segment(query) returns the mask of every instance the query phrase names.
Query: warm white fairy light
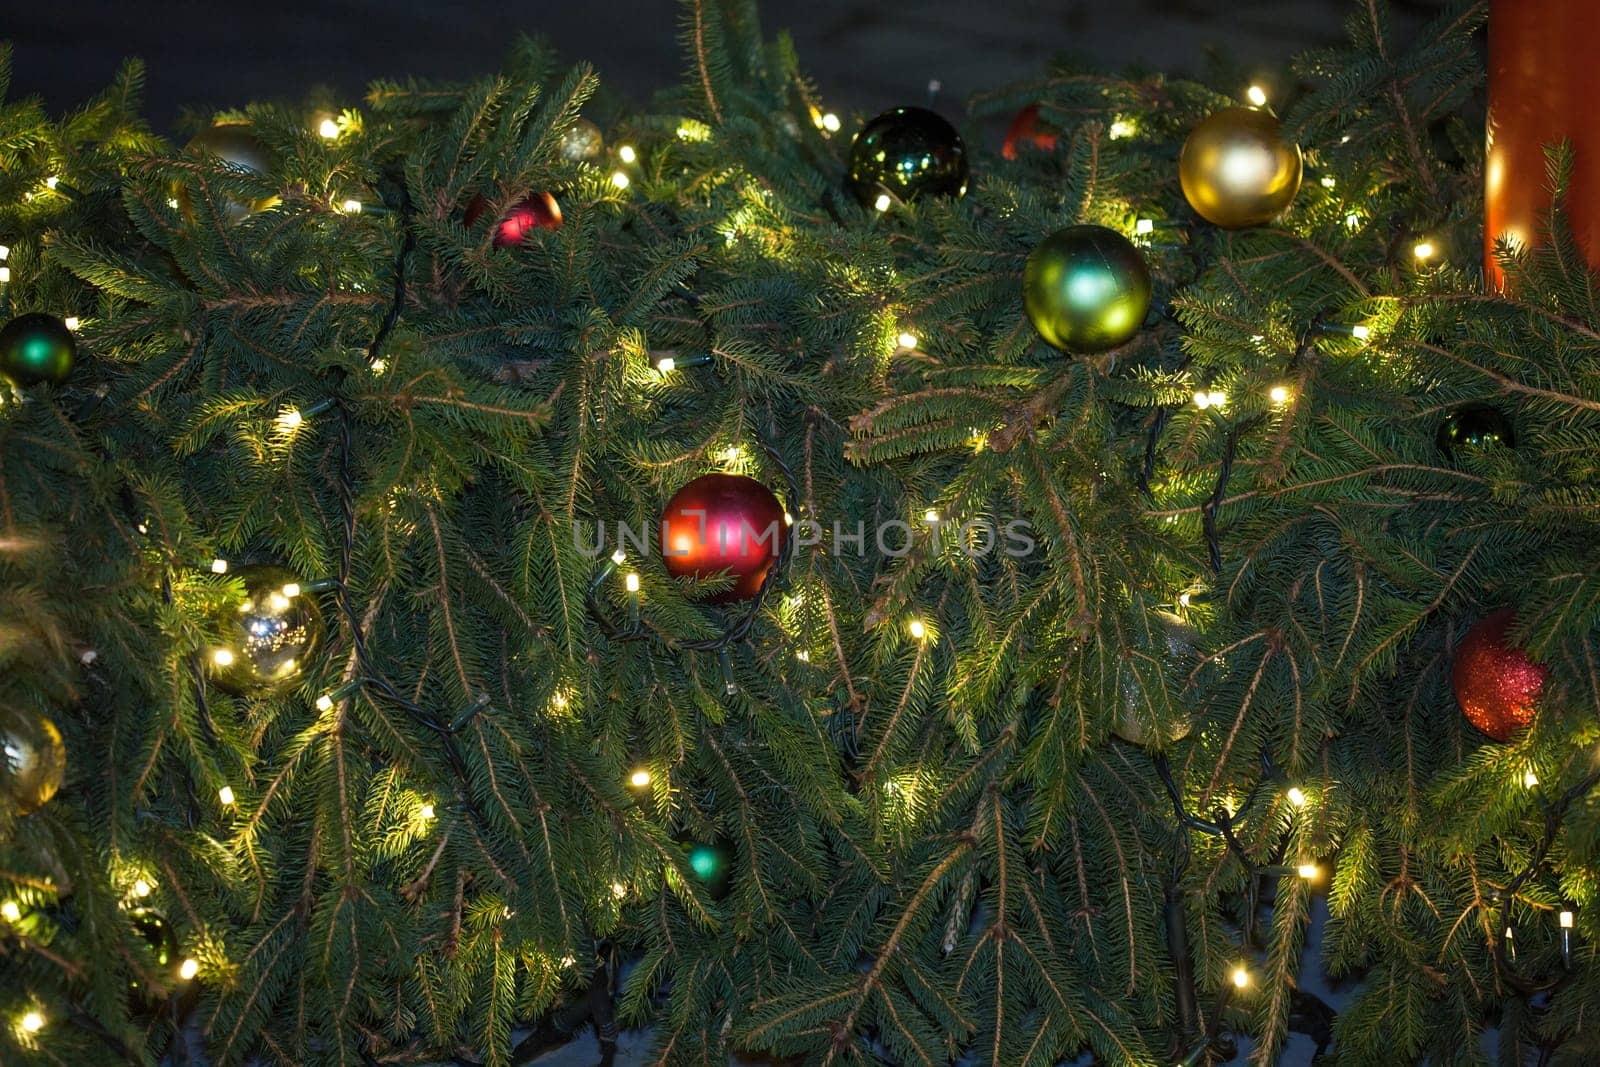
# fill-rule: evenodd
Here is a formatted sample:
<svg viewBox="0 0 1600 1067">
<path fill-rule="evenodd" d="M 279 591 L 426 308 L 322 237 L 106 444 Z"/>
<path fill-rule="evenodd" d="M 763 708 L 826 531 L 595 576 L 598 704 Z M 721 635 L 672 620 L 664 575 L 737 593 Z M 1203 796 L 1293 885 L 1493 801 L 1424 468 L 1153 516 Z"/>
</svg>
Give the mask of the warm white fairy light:
<svg viewBox="0 0 1600 1067">
<path fill-rule="evenodd" d="M 625 576 L 624 582 L 627 592 L 632 593 L 637 593 L 640 588 L 640 577 L 637 573 L 631 572 Z"/>
<path fill-rule="evenodd" d="M 8 259 L 10 251 L 10 247 L 0 243 L 0 262 Z"/>
<path fill-rule="evenodd" d="M 11 271 L 9 266 L 0 266 L 0 284 L 10 283 L 11 279 Z"/>
<path fill-rule="evenodd" d="M 1281 384 L 1273 387 L 1269 390 L 1269 398 L 1273 404 L 1281 406 L 1287 402 L 1289 398 L 1289 389 Z"/>
<path fill-rule="evenodd" d="M 168 207 L 174 209 L 178 209 L 180 205 L 177 198 L 168 198 L 167 203 Z"/>
<path fill-rule="evenodd" d="M 152 884 L 143 878 L 139 878 L 133 883 L 132 892 L 135 897 L 142 898 L 148 897 L 153 890 Z"/>
<path fill-rule="evenodd" d="M 1298 787 L 1290 787 L 1285 794 L 1287 800 L 1295 807 L 1305 807 L 1308 798 L 1305 793 Z"/>
<path fill-rule="evenodd" d="M 436 814 L 435 805 L 431 802 L 424 802 L 419 809 L 419 816 L 424 820 L 431 820 L 435 818 Z"/>
<path fill-rule="evenodd" d="M 63 319 L 63 323 L 69 331 L 76 332 L 79 328 L 81 320 L 76 316 L 69 316 Z"/>
<path fill-rule="evenodd" d="M 624 898 L 627 894 L 627 889 L 626 885 L 620 882 L 614 882 L 611 887 L 612 893 L 615 898 L 620 899 Z"/>
<path fill-rule="evenodd" d="M 1559 927 L 1564 930 L 1573 928 L 1575 919 L 1573 911 L 1564 909 L 1559 912 L 1558 917 Z"/>
<path fill-rule="evenodd" d="M 1351 230 L 1355 230 L 1360 228 L 1363 219 L 1359 213 L 1352 211 L 1345 216 L 1344 222 L 1347 228 Z"/>
<path fill-rule="evenodd" d="M 1363 324 L 1356 324 L 1351 327 L 1351 335 L 1355 340 L 1364 342 L 1370 338 L 1370 327 Z"/>
<path fill-rule="evenodd" d="M 337 139 L 340 133 L 340 129 L 336 120 L 331 118 L 324 118 L 319 125 L 318 132 L 324 139 L 331 140 Z"/>
<path fill-rule="evenodd" d="M 342 201 L 340 209 L 343 213 L 350 214 L 357 214 L 361 213 L 363 206 L 359 199 L 349 198 Z"/>
<path fill-rule="evenodd" d="M 1179 595 L 1178 600 L 1179 606 L 1186 609 L 1190 606 L 1191 600 L 1191 594 L 1188 592 L 1184 592 Z"/>
<path fill-rule="evenodd" d="M 821 127 L 828 133 L 837 133 L 841 128 L 841 121 L 839 117 L 836 113 L 829 112 L 822 115 L 821 120 Z"/>
<path fill-rule="evenodd" d="M 1525 787 L 1531 789 L 1535 787 L 1540 783 L 1536 773 L 1530 769 L 1524 773 L 1522 781 Z"/>
<path fill-rule="evenodd" d="M 921 641 L 927 636 L 927 628 L 924 622 L 919 619 L 911 619 L 908 625 L 908 630 L 912 638 Z"/>
<path fill-rule="evenodd" d="M 1145 236 L 1152 234 L 1155 228 L 1154 220 L 1149 218 L 1139 218 L 1135 224 L 1135 231 L 1136 235 Z"/>
<path fill-rule="evenodd" d="M 1254 84 L 1247 89 L 1247 97 L 1251 104 L 1258 108 L 1266 105 L 1268 98 L 1266 91 L 1262 86 Z"/>
<path fill-rule="evenodd" d="M 926 522 L 932 523 L 936 523 L 940 521 L 940 517 L 938 511 L 932 508 L 930 508 L 924 511 L 923 517 Z"/>
<path fill-rule="evenodd" d="M 218 648 L 213 651 L 211 657 L 214 664 L 220 667 L 226 667 L 230 666 L 234 663 L 235 659 L 234 653 L 229 649 L 225 648 Z"/>
<path fill-rule="evenodd" d="M 315 706 L 318 711 L 323 712 L 331 711 L 335 703 L 331 695 L 326 693 L 318 696 L 315 702 Z"/>
<path fill-rule="evenodd" d="M 27 1011 L 20 1019 L 19 1023 L 22 1030 L 29 1034 L 35 1034 L 42 1030 L 45 1024 L 43 1014 L 36 1010 Z"/>
<path fill-rule="evenodd" d="M 3 917 L 7 922 L 15 923 L 21 920 L 21 910 L 17 901 L 9 899 L 0 904 L 0 917 Z"/>
<path fill-rule="evenodd" d="M 620 190 L 627 189 L 631 183 L 629 176 L 625 173 L 621 171 L 615 171 L 611 177 L 611 184 L 616 188 Z"/>
<path fill-rule="evenodd" d="M 1231 974 L 1231 979 L 1232 983 L 1236 988 L 1243 989 L 1249 985 L 1250 979 L 1248 971 L 1241 965 L 1234 968 Z"/>
<path fill-rule="evenodd" d="M 1413 248 L 1413 255 L 1420 261 L 1426 261 L 1435 255 L 1436 251 L 1436 247 L 1431 241 L 1424 239 L 1416 243 Z"/>
<path fill-rule="evenodd" d="M 634 148 L 630 145 L 626 145 L 619 146 L 618 153 L 619 158 L 626 164 L 632 164 L 636 162 L 637 154 Z"/>
<path fill-rule="evenodd" d="M 222 558 L 214 558 L 210 564 L 211 571 L 216 574 L 226 574 L 229 568 L 229 564 L 227 560 Z"/>
<path fill-rule="evenodd" d="M 1227 396 L 1222 390 L 1212 390 L 1208 392 L 1207 397 L 1210 407 L 1220 409 L 1226 405 L 1227 401 Z"/>
<path fill-rule="evenodd" d="M 664 357 L 656 363 L 656 369 L 663 374 L 671 373 L 676 367 L 676 360 L 672 357 Z"/>
<path fill-rule="evenodd" d="M 1296 869 L 1299 876 L 1308 881 L 1315 880 L 1321 872 L 1315 863 L 1307 862 L 1298 865 Z"/>
<path fill-rule="evenodd" d="M 809 651 L 803 649 L 796 651 L 795 656 L 796 660 L 805 663 L 810 663 L 810 656 Z"/>
<path fill-rule="evenodd" d="M 45 183 L 48 189 L 53 191 L 57 189 L 60 181 L 59 176 L 52 175 L 47 178 Z"/>
<path fill-rule="evenodd" d="M 226 806 L 232 806 L 236 801 L 236 797 L 234 792 L 230 786 L 224 785 L 218 790 L 218 798 L 221 803 Z"/>
<path fill-rule="evenodd" d="M 298 428 L 303 422 L 303 416 L 297 408 L 289 407 L 280 411 L 276 418 L 277 426 L 286 431 L 292 431 Z"/>
<path fill-rule="evenodd" d="M 888 211 L 892 203 L 891 197 L 887 193 L 878 195 L 874 203 L 875 210 L 881 213 Z"/>
<path fill-rule="evenodd" d="M 904 349 L 916 349 L 920 341 L 915 334 L 908 332 L 901 332 L 897 338 L 899 346 Z"/>
<path fill-rule="evenodd" d="M 1210 405 L 1210 397 L 1209 393 L 1202 391 L 1196 391 L 1193 396 L 1193 401 L 1196 407 L 1202 410 L 1207 409 Z"/>
<path fill-rule="evenodd" d="M 1123 118 L 1118 118 L 1111 123 L 1108 129 L 1110 139 L 1117 140 L 1132 136 L 1136 131 L 1136 127 L 1130 120 Z"/>
<path fill-rule="evenodd" d="M 1336 180 L 1334 176 L 1329 175 L 1321 177 L 1321 183 L 1323 187 L 1330 189 L 1336 188 Z"/>
<path fill-rule="evenodd" d="M 626 556 L 622 549 L 618 548 L 610 557 L 612 564 L 621 565 L 625 560 Z"/>
<path fill-rule="evenodd" d="M 182 980 L 187 981 L 192 980 L 198 974 L 200 967 L 198 961 L 192 958 L 187 958 L 180 963 L 179 971 L 179 975 Z"/>
<path fill-rule="evenodd" d="M 631 786 L 635 788 L 643 788 L 648 786 L 652 780 L 651 772 L 647 769 L 641 768 L 632 772 L 629 781 Z"/>
</svg>

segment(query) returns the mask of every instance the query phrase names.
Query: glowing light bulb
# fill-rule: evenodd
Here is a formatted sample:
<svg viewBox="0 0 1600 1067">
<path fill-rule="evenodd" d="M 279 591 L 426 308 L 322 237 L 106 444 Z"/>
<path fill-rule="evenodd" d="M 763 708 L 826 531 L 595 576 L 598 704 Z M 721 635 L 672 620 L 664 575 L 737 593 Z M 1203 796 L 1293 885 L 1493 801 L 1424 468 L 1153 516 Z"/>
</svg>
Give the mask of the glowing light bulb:
<svg viewBox="0 0 1600 1067">
<path fill-rule="evenodd" d="M 1365 341 L 1369 339 L 1371 331 L 1369 326 L 1358 324 L 1351 327 L 1351 336 L 1358 341 Z"/>
<path fill-rule="evenodd" d="M 375 375 L 379 375 L 383 374 L 387 367 L 386 361 L 380 358 L 372 361 L 370 368 Z"/>
<path fill-rule="evenodd" d="M 1204 410 L 1210 406 L 1210 396 L 1208 392 L 1198 391 L 1193 395 L 1193 402 L 1197 408 Z"/>
<path fill-rule="evenodd" d="M 1241 989 L 1245 988 L 1249 985 L 1250 977 L 1246 969 L 1241 965 L 1235 967 L 1231 974 L 1231 981 L 1235 987 Z"/>
<path fill-rule="evenodd" d="M 658 361 L 657 366 L 658 371 L 663 374 L 669 373 L 675 370 L 676 364 L 675 359 L 671 357 L 665 357 Z"/>
<path fill-rule="evenodd" d="M 625 561 L 625 555 L 622 549 L 618 548 L 610 557 L 611 561 L 615 564 L 620 565 Z"/>
<path fill-rule="evenodd" d="M 1135 126 L 1130 120 L 1120 118 L 1113 121 L 1107 131 L 1111 140 L 1119 140 L 1133 135 L 1135 131 Z"/>
<path fill-rule="evenodd" d="M 794 519 L 791 513 L 785 511 L 784 516 L 785 526 L 792 526 L 794 522 Z"/>
<path fill-rule="evenodd" d="M 795 657 L 798 661 L 806 663 L 810 662 L 810 656 L 808 651 L 803 649 L 795 652 Z"/>
<path fill-rule="evenodd" d="M 303 423 L 303 416 L 299 410 L 291 407 L 283 409 L 276 417 L 277 424 L 282 430 L 291 431 L 296 429 Z"/>
<path fill-rule="evenodd" d="M 1573 929 L 1575 918 L 1573 911 L 1564 909 L 1558 913 L 1558 922 L 1561 929 Z"/>
<path fill-rule="evenodd" d="M 153 888 L 147 880 L 140 878 L 133 883 L 132 890 L 134 896 L 141 898 L 148 897 L 151 893 Z"/>
<path fill-rule="evenodd" d="M 180 963 L 179 971 L 179 975 L 182 980 L 187 981 L 192 980 L 198 973 L 200 968 L 198 962 L 192 958 L 187 958 Z"/>
<path fill-rule="evenodd" d="M 649 770 L 641 768 L 633 772 L 630 777 L 630 785 L 636 788 L 643 788 L 649 785 L 652 780 L 652 776 Z"/>
<path fill-rule="evenodd" d="M 1285 794 L 1287 800 L 1295 807 L 1305 807 L 1308 798 L 1305 793 L 1298 787 L 1290 787 Z"/>
<path fill-rule="evenodd" d="M 1178 602 L 1181 608 L 1189 608 L 1191 601 L 1191 594 L 1187 592 L 1179 594 Z"/>
<path fill-rule="evenodd" d="M 738 463 L 742 457 L 741 449 L 737 446 L 730 446 L 725 450 L 724 457 L 726 461 L 731 464 Z"/>
<path fill-rule="evenodd" d="M 627 189 L 631 183 L 627 174 L 621 171 L 616 171 L 611 177 L 611 184 L 616 188 L 620 190 Z"/>
<path fill-rule="evenodd" d="M 340 209 L 343 213 L 350 214 L 359 214 L 362 210 L 362 203 L 359 199 L 350 198 L 342 201 Z"/>
<path fill-rule="evenodd" d="M 7 266 L 0 266 L 0 283 L 9 283 L 11 280 L 11 269 Z"/>
<path fill-rule="evenodd" d="M 229 649 L 225 648 L 219 648 L 213 651 L 212 656 L 213 663 L 220 667 L 226 667 L 230 666 L 234 663 L 235 659 L 234 653 Z"/>
<path fill-rule="evenodd" d="M 1251 104 L 1258 108 L 1266 105 L 1268 99 L 1266 91 L 1262 86 L 1252 84 L 1247 91 L 1247 97 Z"/>
<path fill-rule="evenodd" d="M 0 262 L 8 259 L 10 250 L 8 245 L 0 244 Z"/>
<path fill-rule="evenodd" d="M 1314 863 L 1300 863 L 1296 869 L 1299 876 L 1307 881 L 1316 879 L 1320 873 L 1318 866 Z"/>
<path fill-rule="evenodd" d="M 634 148 L 630 145 L 626 145 L 619 146 L 618 153 L 619 157 L 625 164 L 633 164 L 637 158 L 637 154 Z"/>
<path fill-rule="evenodd" d="M 172 209 L 176 209 L 180 206 L 179 201 L 175 198 L 168 198 L 167 203 L 168 207 Z"/>
<path fill-rule="evenodd" d="M 75 332 L 79 329 L 80 323 L 80 319 L 76 316 L 68 316 L 62 322 L 69 331 Z"/>
<path fill-rule="evenodd" d="M 630 593 L 637 593 L 640 588 L 640 576 L 636 573 L 631 572 L 624 577 L 626 590 Z"/>
<path fill-rule="evenodd" d="M 9 899 L 0 904 L 0 917 L 2 917 L 7 921 L 13 923 L 20 921 L 21 915 L 20 905 L 14 900 Z"/>
<path fill-rule="evenodd" d="M 1423 240 L 1416 243 L 1413 249 L 1413 253 L 1416 259 L 1424 261 L 1435 255 L 1436 249 L 1433 243 L 1427 240 Z"/>
<path fill-rule="evenodd" d="M 1540 783 L 1535 771 L 1529 770 L 1523 774 L 1523 782 L 1524 786 L 1531 789 L 1535 787 Z"/>
<path fill-rule="evenodd" d="M 557 691 L 552 695 L 551 700 L 552 706 L 559 710 L 565 709 L 568 705 L 568 698 L 564 693 Z"/>
<path fill-rule="evenodd" d="M 881 213 L 888 211 L 892 203 L 891 197 L 887 194 L 880 194 L 876 199 L 874 203 L 875 210 Z"/>
<path fill-rule="evenodd" d="M 211 571 L 216 574 L 226 574 L 229 568 L 229 564 L 226 559 L 218 558 L 214 558 L 211 562 L 210 567 Z"/>
<path fill-rule="evenodd" d="M 1154 220 L 1149 218 L 1139 218 L 1135 224 L 1135 231 L 1136 235 L 1145 236 L 1152 234 L 1155 228 Z"/>
<path fill-rule="evenodd" d="M 914 619 L 909 622 L 908 627 L 909 632 L 912 637 L 917 640 L 923 640 L 927 634 L 927 629 L 924 623 L 918 619 Z"/>
<path fill-rule="evenodd" d="M 1360 214 L 1356 212 L 1350 212 L 1345 217 L 1344 221 L 1347 228 L 1351 230 L 1359 229 L 1362 221 Z"/>
<path fill-rule="evenodd" d="M 59 177 L 54 175 L 47 177 L 45 185 L 46 183 L 47 188 L 53 191 L 57 189 L 60 181 Z"/>
<path fill-rule="evenodd" d="M 908 332 L 902 332 L 897 339 L 900 347 L 906 349 L 916 349 L 919 343 L 919 340 L 916 335 Z"/>
<path fill-rule="evenodd" d="M 1226 404 L 1227 400 L 1226 394 L 1219 390 L 1213 390 L 1208 393 L 1209 406 L 1219 409 L 1223 408 Z"/>
<path fill-rule="evenodd" d="M 336 120 L 332 118 L 324 118 L 319 125 L 318 130 L 319 134 L 325 139 L 332 140 L 336 139 L 340 133 L 340 129 Z"/>
<path fill-rule="evenodd" d="M 37 1033 L 44 1027 L 45 1021 L 43 1015 L 37 1011 L 29 1011 L 20 1018 L 20 1025 L 23 1030 L 31 1035 Z"/>
<path fill-rule="evenodd" d="M 841 121 L 836 113 L 829 112 L 824 114 L 821 119 L 822 128 L 829 133 L 835 133 L 839 131 L 841 127 Z"/>
<path fill-rule="evenodd" d="M 219 789 L 218 794 L 219 801 L 226 806 L 232 806 L 237 801 L 234 792 L 230 786 L 224 785 Z"/>
<path fill-rule="evenodd" d="M 424 820 L 431 820 L 435 818 L 436 812 L 434 804 L 430 802 L 424 802 L 419 809 L 419 816 Z"/>
<path fill-rule="evenodd" d="M 1289 391 L 1285 386 L 1279 385 L 1272 387 L 1269 391 L 1269 398 L 1274 405 L 1281 405 L 1286 403 L 1289 397 Z"/>
<path fill-rule="evenodd" d="M 1336 188 L 1336 180 L 1334 176 L 1329 175 L 1321 177 L 1321 183 L 1323 187 L 1330 189 Z"/>
<path fill-rule="evenodd" d="M 325 712 L 331 711 L 335 703 L 330 694 L 323 694 L 318 696 L 315 702 L 315 706 L 318 711 Z"/>
</svg>

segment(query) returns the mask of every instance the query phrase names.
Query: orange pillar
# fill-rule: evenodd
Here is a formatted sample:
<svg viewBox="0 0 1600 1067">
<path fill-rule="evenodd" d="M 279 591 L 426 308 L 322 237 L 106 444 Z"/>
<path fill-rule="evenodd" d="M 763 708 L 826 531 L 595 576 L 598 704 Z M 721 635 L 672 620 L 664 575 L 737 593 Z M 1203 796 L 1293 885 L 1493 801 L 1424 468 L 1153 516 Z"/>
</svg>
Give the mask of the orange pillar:
<svg viewBox="0 0 1600 1067">
<path fill-rule="evenodd" d="M 1600 268 L 1600 4 L 1594 0 L 1490 0 L 1486 188 L 1485 267 L 1491 287 L 1499 289 L 1504 281 L 1493 257 L 1494 240 L 1505 235 L 1528 247 L 1537 242 L 1543 216 L 1551 209 L 1543 147 L 1566 139 L 1573 145 L 1575 164 L 1567 202 L 1570 223 L 1592 269 Z"/>
</svg>

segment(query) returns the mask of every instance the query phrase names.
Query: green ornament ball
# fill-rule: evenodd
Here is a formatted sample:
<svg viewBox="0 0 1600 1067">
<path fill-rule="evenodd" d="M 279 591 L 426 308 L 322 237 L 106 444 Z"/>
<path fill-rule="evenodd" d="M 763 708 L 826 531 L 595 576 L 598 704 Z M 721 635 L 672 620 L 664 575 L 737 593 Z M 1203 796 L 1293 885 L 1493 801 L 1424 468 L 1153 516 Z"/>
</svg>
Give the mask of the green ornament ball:
<svg viewBox="0 0 1600 1067">
<path fill-rule="evenodd" d="M 0 778 L 0 790 L 14 804 L 18 814 L 27 814 L 41 807 L 55 795 L 65 778 L 67 758 L 64 742 L 57 726 L 49 718 L 21 716 L 0 729 L 0 760 L 4 765 Z"/>
<path fill-rule="evenodd" d="M 68 377 L 76 357 L 76 342 L 63 321 L 55 316 L 36 312 L 21 315 L 10 320 L 0 332 L 0 372 L 23 387 L 43 382 L 60 383 Z"/>
<path fill-rule="evenodd" d="M 240 567 L 236 575 L 243 583 L 246 597 L 225 614 L 221 624 L 225 642 L 209 654 L 215 682 L 226 691 L 239 695 L 266 694 L 291 687 L 302 677 L 308 657 L 320 642 L 324 624 L 316 600 L 302 588 L 301 578 L 280 566 L 260 564 Z"/>
<path fill-rule="evenodd" d="M 1461 449 L 1516 448 L 1516 436 L 1511 421 L 1498 409 L 1488 404 L 1465 404 L 1449 412 L 1442 421 L 1437 434 L 1436 443 L 1441 452 L 1453 459 Z"/>
<path fill-rule="evenodd" d="M 1026 261 L 1023 283 L 1024 307 L 1032 324 L 1047 343 L 1063 351 L 1092 354 L 1116 347 L 1136 336 L 1149 310 L 1153 291 L 1150 276 L 1141 253 L 1126 237 L 1108 228 L 1081 224 L 1058 231 L 1038 243 Z"/>
<path fill-rule="evenodd" d="M 731 889 L 733 858 L 733 853 L 726 843 L 720 839 L 709 843 L 686 839 L 681 842 L 685 847 L 687 863 L 691 872 L 714 901 L 723 899 Z"/>
<path fill-rule="evenodd" d="M 920 107 L 900 107 L 874 117 L 857 135 L 850 150 L 848 184 L 863 206 L 877 206 L 880 197 L 888 196 L 891 202 L 906 202 L 926 195 L 959 197 L 965 194 L 970 170 L 964 142 L 954 127 L 939 114 Z"/>
</svg>

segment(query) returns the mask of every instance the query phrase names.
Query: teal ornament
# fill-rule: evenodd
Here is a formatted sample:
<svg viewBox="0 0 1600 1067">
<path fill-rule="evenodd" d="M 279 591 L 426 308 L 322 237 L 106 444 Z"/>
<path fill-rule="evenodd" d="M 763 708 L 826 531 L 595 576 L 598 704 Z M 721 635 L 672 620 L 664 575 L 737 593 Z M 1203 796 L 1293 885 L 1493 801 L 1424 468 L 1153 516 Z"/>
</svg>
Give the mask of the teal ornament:
<svg viewBox="0 0 1600 1067">
<path fill-rule="evenodd" d="M 0 372 L 21 386 L 29 386 L 42 382 L 60 383 L 66 379 L 76 358 L 76 341 L 62 319 L 44 313 L 32 312 L 13 318 L 0 331 Z"/>
<path fill-rule="evenodd" d="M 1110 229 L 1092 225 L 1079 225 L 1058 231 L 1037 244 L 1025 263 L 1023 283 L 1024 307 L 1032 324 L 1047 343 L 1065 352 L 1096 353 L 1119 346 L 1135 336 L 1143 324 L 1151 303 L 1153 284 L 1141 253 L 1126 237 Z"/>
<path fill-rule="evenodd" d="M 733 855 L 726 843 L 720 840 L 710 843 L 687 840 L 683 842 L 687 847 L 686 860 L 691 871 L 713 901 L 724 899 L 731 887 Z"/>
</svg>

